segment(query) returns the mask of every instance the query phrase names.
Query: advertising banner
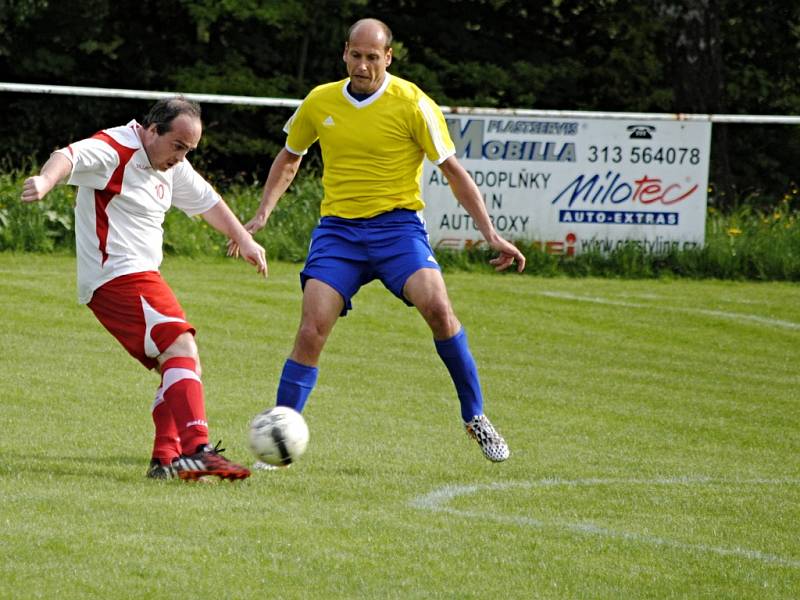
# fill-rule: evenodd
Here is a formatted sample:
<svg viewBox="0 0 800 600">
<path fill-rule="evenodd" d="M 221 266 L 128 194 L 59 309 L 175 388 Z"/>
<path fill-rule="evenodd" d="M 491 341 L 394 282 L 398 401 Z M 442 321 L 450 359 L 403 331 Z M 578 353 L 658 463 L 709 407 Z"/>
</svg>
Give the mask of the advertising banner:
<svg viewBox="0 0 800 600">
<path fill-rule="evenodd" d="M 592 250 L 606 253 L 627 243 L 638 244 L 648 252 L 661 253 L 700 246 L 704 244 L 711 123 L 707 121 L 631 120 L 612 118 L 544 119 L 496 115 L 447 115 L 448 127 L 456 147 L 456 155 L 482 191 L 486 207 L 497 231 L 507 239 L 538 243 L 547 253 L 573 255 Z M 457 203 L 441 171 L 427 160 L 424 167 L 422 186 L 426 206 L 424 214 L 433 247 L 459 249 L 486 243 L 470 217 Z"/>
</svg>

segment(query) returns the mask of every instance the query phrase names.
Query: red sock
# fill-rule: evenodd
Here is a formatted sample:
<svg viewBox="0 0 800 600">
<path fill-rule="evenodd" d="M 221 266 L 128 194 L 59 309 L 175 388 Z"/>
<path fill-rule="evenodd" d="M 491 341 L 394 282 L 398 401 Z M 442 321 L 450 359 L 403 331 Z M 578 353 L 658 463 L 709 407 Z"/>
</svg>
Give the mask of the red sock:
<svg viewBox="0 0 800 600">
<path fill-rule="evenodd" d="M 195 362 L 192 358 L 184 357 L 176 357 L 168 360 L 161 365 L 162 375 L 162 385 L 164 389 L 164 399 L 174 419 L 183 453 L 191 455 L 195 453 L 198 446 L 208 444 L 208 426 L 205 411 L 203 385 L 195 370 Z"/>
<path fill-rule="evenodd" d="M 181 452 L 177 428 L 172 413 L 164 400 L 161 388 L 158 389 L 156 401 L 152 409 L 152 416 L 155 427 L 155 434 L 152 458 L 159 460 L 162 465 L 167 465 L 171 463 L 173 459 L 178 457 Z"/>
</svg>

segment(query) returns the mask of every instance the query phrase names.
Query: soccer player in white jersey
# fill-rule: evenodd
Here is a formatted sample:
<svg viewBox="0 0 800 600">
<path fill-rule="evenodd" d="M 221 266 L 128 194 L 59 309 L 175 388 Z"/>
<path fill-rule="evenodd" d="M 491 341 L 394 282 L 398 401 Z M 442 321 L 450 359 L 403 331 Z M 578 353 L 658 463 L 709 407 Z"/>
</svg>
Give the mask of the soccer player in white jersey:
<svg viewBox="0 0 800 600">
<path fill-rule="evenodd" d="M 469 349 L 465 332 L 453 311 L 439 266 L 434 258 L 423 223 L 418 214 L 424 206 L 419 185 L 424 155 L 440 167 L 457 199 L 499 256 L 489 261 L 500 271 L 516 262 L 518 271 L 524 270 L 525 256 L 513 245 L 498 235 L 491 222 L 478 187 L 458 161 L 443 115 L 437 105 L 415 85 L 386 72 L 392 60 L 392 33 L 384 23 L 374 19 L 361 19 L 350 28 L 342 56 L 350 78 L 314 88 L 286 124 L 287 141 L 270 168 L 259 209 L 245 226 L 251 233 L 263 228 L 276 204 L 294 178 L 305 152 L 318 139 L 324 164 L 321 221 L 313 233 L 307 261 L 300 275 L 303 288 L 302 317 L 291 354 L 285 363 L 277 391 L 277 404 L 301 410 L 316 382 L 319 356 L 336 320 L 352 307 L 351 300 L 361 286 L 377 278 L 404 303 L 415 306 L 432 330 L 435 347 L 454 381 L 466 430 L 478 443 L 487 459 L 501 462 L 509 456 L 508 445 L 484 414 L 482 393 L 475 363 Z M 229 251 L 236 253 L 234 242 Z"/>
<path fill-rule="evenodd" d="M 110 128 L 54 152 L 37 175 L 25 180 L 21 197 L 24 202 L 40 201 L 57 183 L 68 177 L 67 183 L 78 186 L 75 214 L 79 303 L 87 304 L 107 330 L 146 368 L 160 371 L 161 380 L 152 409 L 155 437 L 148 477 L 159 479 L 181 478 L 189 481 L 211 475 L 226 479 L 248 478 L 249 470 L 222 457 L 220 448 L 210 446 L 198 349 L 194 337 L 195 332 L 167 283 L 161 277 L 158 270 L 162 260 L 163 222 L 167 210 L 173 205 L 189 215 L 198 215 L 239 245 L 242 256 L 266 277 L 267 267 L 264 249 L 252 238 L 211 185 L 200 176 L 184 158 L 198 146 L 202 132 L 200 106 L 180 96 L 157 101 L 140 125 L 134 120 L 123 126 Z"/>
</svg>

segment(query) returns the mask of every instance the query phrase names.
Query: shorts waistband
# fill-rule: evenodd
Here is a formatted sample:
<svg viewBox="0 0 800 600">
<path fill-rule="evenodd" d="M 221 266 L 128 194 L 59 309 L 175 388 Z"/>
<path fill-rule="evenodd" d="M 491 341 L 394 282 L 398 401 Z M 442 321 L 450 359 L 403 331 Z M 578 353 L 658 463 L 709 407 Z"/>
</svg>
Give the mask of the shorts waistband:
<svg viewBox="0 0 800 600">
<path fill-rule="evenodd" d="M 416 211 L 408 209 L 397 209 L 390 211 L 381 213 L 372 217 L 364 218 L 346 218 L 334 216 L 325 216 L 320 219 L 320 223 L 341 224 L 345 225 L 360 226 L 381 225 L 386 224 L 397 223 L 422 222 L 422 220 Z"/>
</svg>

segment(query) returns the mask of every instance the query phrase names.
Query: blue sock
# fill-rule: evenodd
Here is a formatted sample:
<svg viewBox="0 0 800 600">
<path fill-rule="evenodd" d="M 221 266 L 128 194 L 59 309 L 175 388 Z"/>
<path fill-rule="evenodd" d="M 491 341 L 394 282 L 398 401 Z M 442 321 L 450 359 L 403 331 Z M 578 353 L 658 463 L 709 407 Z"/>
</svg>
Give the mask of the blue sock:
<svg viewBox="0 0 800 600">
<path fill-rule="evenodd" d="M 461 415 L 465 422 L 470 421 L 474 416 L 483 414 L 483 399 L 475 362 L 469 349 L 466 334 L 463 327 L 456 335 L 449 339 L 440 341 L 434 340 L 437 352 L 445 364 L 455 385 L 461 408 Z"/>
<path fill-rule="evenodd" d="M 316 383 L 318 371 L 317 367 L 306 366 L 287 358 L 282 372 L 277 392 L 277 400 L 276 405 L 289 407 L 301 412 Z"/>
</svg>

